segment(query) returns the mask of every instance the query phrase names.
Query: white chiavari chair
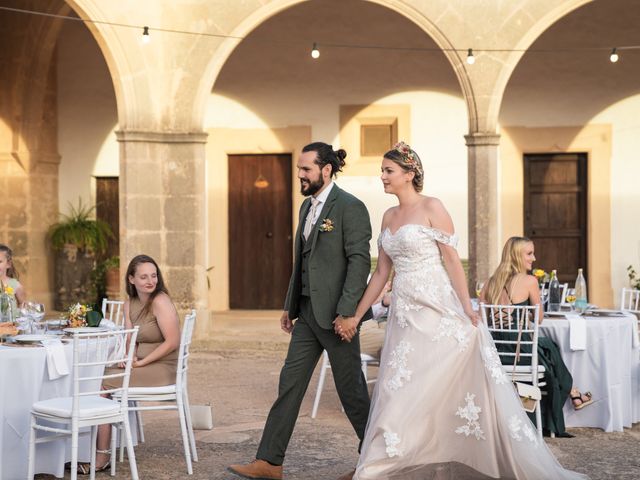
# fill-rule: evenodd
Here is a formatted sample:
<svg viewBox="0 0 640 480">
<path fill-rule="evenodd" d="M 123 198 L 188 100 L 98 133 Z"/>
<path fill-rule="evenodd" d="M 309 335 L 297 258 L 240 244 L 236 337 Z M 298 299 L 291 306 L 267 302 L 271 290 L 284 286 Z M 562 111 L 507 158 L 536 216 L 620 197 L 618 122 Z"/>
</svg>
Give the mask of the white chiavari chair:
<svg viewBox="0 0 640 480">
<path fill-rule="evenodd" d="M 513 381 L 528 383 L 536 387 L 544 386 L 543 379 L 545 370 L 544 366 L 538 364 L 538 333 L 540 309 L 536 306 L 522 305 L 500 305 L 480 304 L 482 318 L 492 335 L 495 345 L 504 367 L 505 373 L 509 375 Z M 542 438 L 541 406 L 538 400 L 535 411 L 538 434 Z M 519 332 L 521 331 L 519 360 L 514 370 L 513 366 L 516 358 L 516 350 Z M 528 359 L 527 363 L 523 365 L 523 359 Z"/>
<path fill-rule="evenodd" d="M 77 479 L 78 450 L 80 430 L 88 426 L 91 440 L 90 478 L 95 478 L 96 440 L 98 426 L 104 424 L 112 424 L 111 461 L 111 474 L 115 475 L 115 439 L 116 425 L 121 424 L 124 430 L 132 478 L 138 480 L 138 475 L 129 422 L 127 402 L 128 388 L 134 349 L 127 350 L 126 346 L 128 341 L 135 344 L 138 328 L 126 330 L 122 329 L 92 333 L 76 333 L 73 337 L 73 396 L 52 398 L 34 403 L 31 410 L 31 423 L 29 443 L 28 479 L 34 479 L 36 445 L 46 442 L 60 440 L 71 437 L 71 480 Z M 111 389 L 102 389 L 103 379 L 122 378 L 122 387 Z M 123 402 L 104 397 L 103 394 L 119 395 Z M 106 369 L 119 364 L 124 364 L 124 368 L 116 371 Z M 38 437 L 38 431 L 44 434 Z"/>
</svg>

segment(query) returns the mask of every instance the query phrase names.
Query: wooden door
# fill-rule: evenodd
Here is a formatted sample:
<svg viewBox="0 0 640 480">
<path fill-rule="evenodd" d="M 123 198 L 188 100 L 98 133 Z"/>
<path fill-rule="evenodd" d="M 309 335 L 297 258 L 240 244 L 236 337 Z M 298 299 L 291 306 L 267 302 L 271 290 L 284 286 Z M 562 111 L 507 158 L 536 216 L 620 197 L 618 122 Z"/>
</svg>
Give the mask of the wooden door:
<svg viewBox="0 0 640 480">
<path fill-rule="evenodd" d="M 229 252 L 230 274 L 230 309 L 282 309 L 292 268 L 292 159 L 290 154 L 264 154 L 260 155 L 229 155 Z"/>
<path fill-rule="evenodd" d="M 107 258 L 119 255 L 119 181 L 118 177 L 96 177 L 96 218 L 105 222 L 110 226 L 114 236 L 108 242 L 108 246 L 104 258 Z"/>
<path fill-rule="evenodd" d="M 560 283 L 568 282 L 573 285 L 579 268 L 583 268 L 586 276 L 588 272 L 587 257 L 587 154 L 528 154 L 524 156 L 524 233 L 534 241 L 536 261 L 535 268 L 542 268 L 546 271 L 557 269 Z"/>
</svg>

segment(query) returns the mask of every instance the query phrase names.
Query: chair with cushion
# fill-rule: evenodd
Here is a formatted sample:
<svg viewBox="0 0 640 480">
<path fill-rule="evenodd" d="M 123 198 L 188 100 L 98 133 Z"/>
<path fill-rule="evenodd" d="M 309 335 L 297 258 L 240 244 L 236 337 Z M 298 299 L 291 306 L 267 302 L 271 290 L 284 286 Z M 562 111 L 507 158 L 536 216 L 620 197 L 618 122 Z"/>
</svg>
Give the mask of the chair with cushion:
<svg viewBox="0 0 640 480">
<path fill-rule="evenodd" d="M 90 473 L 92 480 L 95 476 L 95 466 L 97 426 L 104 424 L 112 424 L 112 442 L 111 446 L 112 458 L 115 451 L 115 425 L 120 424 L 124 430 L 132 478 L 138 480 L 138 475 L 127 408 L 127 393 L 134 349 L 126 350 L 127 341 L 135 344 L 138 331 L 138 326 L 133 329 L 91 333 L 75 333 L 73 339 L 73 392 L 72 396 L 53 398 L 39 401 L 33 404 L 31 411 L 31 423 L 29 443 L 28 479 L 34 479 L 36 445 L 71 437 L 71 479 L 75 480 L 77 476 L 79 437 L 81 433 L 90 433 L 91 441 Z M 108 390 L 101 389 L 103 379 L 122 377 L 122 387 Z M 107 367 L 123 363 L 125 368 L 115 373 L 105 373 Z M 122 402 L 106 398 L 102 394 L 118 395 Z M 111 474 L 115 475 L 115 463 L 111 462 Z M 79 432 L 86 427 L 90 427 L 89 432 Z"/>
<path fill-rule="evenodd" d="M 492 336 L 503 366 L 505 373 L 509 375 L 513 381 L 527 383 L 537 387 L 541 387 L 546 384 L 540 381 L 544 378 L 545 367 L 538 363 L 538 338 L 539 316 L 540 309 L 536 306 L 522 305 L 499 305 L 481 304 L 480 308 L 483 321 L 487 326 Z M 540 401 L 538 401 L 535 409 L 536 423 L 539 436 L 542 437 L 542 427 Z M 520 336 L 520 346 L 519 359 L 514 371 L 513 367 L 516 357 L 516 348 L 519 334 Z M 529 364 L 522 364 L 524 358 L 530 359 Z"/>
<path fill-rule="evenodd" d="M 123 327 L 125 322 L 124 311 L 124 301 L 113 300 L 109 300 L 104 297 L 101 310 L 104 319 L 111 321 L 117 326 Z"/>
<path fill-rule="evenodd" d="M 184 453 L 188 474 L 193 474 L 192 461 L 198 461 L 197 453 L 190 412 L 187 384 L 188 362 L 190 354 L 190 348 L 196 317 L 196 311 L 192 310 L 185 318 L 182 329 L 177 368 L 176 380 L 175 384 L 155 387 L 130 387 L 128 393 L 129 411 L 135 411 L 139 416 L 142 411 L 159 410 L 176 410 L 178 414 L 184 449 Z M 160 403 L 160 405 L 139 405 L 148 402 Z M 120 461 L 123 457 L 123 446 L 121 441 L 120 452 Z"/>
</svg>

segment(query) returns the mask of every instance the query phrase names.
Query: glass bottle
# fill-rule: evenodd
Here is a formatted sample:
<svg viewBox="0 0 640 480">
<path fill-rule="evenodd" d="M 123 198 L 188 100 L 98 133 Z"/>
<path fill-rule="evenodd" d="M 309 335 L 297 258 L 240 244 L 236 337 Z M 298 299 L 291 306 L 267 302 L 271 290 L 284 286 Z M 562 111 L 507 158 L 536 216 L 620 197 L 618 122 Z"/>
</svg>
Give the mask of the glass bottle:
<svg viewBox="0 0 640 480">
<path fill-rule="evenodd" d="M 556 312 L 560 311 L 561 299 L 561 291 L 559 282 L 557 276 L 557 270 L 552 270 L 550 283 L 549 284 L 549 306 L 548 311 L 552 312 Z"/>
<path fill-rule="evenodd" d="M 586 310 L 588 305 L 587 300 L 587 288 L 585 279 L 583 275 L 583 270 L 581 267 L 578 271 L 578 273 L 575 284 L 575 306 L 576 310 L 582 313 Z"/>
</svg>

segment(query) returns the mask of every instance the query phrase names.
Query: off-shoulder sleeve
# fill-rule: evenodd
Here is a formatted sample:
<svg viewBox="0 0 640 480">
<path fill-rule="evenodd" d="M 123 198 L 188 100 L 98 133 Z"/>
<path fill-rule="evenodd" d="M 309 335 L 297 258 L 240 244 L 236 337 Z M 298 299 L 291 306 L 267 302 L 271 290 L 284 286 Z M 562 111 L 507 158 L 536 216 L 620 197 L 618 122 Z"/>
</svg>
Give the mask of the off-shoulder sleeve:
<svg viewBox="0 0 640 480">
<path fill-rule="evenodd" d="M 435 240 L 443 244 L 451 247 L 456 248 L 459 240 L 457 234 L 448 234 L 440 230 L 434 228 L 432 229 L 433 235 Z"/>
</svg>

